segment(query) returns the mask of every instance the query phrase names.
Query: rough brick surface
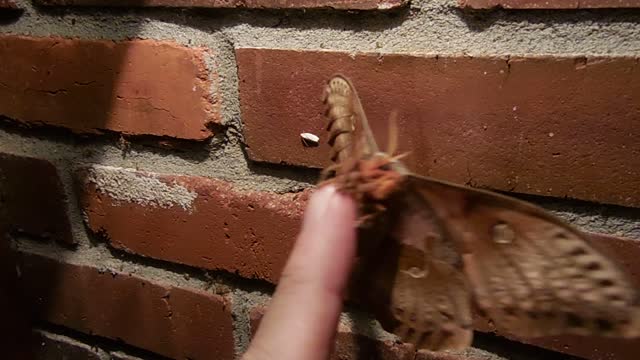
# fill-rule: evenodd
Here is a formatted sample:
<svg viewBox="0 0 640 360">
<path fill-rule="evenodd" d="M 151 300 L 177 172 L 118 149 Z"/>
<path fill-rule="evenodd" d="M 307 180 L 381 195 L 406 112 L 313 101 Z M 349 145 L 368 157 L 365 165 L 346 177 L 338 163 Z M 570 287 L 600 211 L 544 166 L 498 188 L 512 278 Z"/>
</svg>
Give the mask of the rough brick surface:
<svg viewBox="0 0 640 360">
<path fill-rule="evenodd" d="M 142 2 L 137 0 L 35 0 L 42 5 L 60 5 L 64 6 L 71 5 L 94 6 L 133 7 L 141 6 L 152 7 L 152 6 L 167 7 L 192 7 L 215 8 L 242 8 L 265 9 L 313 9 L 322 8 L 346 10 L 386 10 L 396 8 L 407 4 L 409 0 L 150 0 Z"/>
<path fill-rule="evenodd" d="M 390 360 L 413 360 L 415 355 L 415 351 L 414 347 L 410 345 L 387 340 L 377 340 L 363 335 L 355 334 L 346 330 L 339 330 L 336 336 L 334 350 L 331 359 L 336 360 L 361 359 Z M 251 334 L 254 335 L 266 310 L 265 306 L 257 306 L 250 310 L 249 317 L 250 315 Z"/>
<path fill-rule="evenodd" d="M 16 36 L 0 36 L 0 57 L 3 63 L 0 69 L 0 115 L 17 121 L 35 125 L 43 124 L 64 127 L 80 133 L 91 133 L 107 130 L 136 135 L 151 135 L 200 140 L 212 136 L 207 124 L 219 121 L 217 96 L 210 96 L 210 85 L 216 81 L 206 68 L 205 59 L 207 50 L 199 48 L 187 48 L 172 43 L 141 40 L 117 42 L 109 41 L 77 40 L 57 38 L 36 38 Z"/>
<path fill-rule="evenodd" d="M 458 0 L 459 6 L 477 9 L 489 9 L 493 8 L 516 9 L 577 9 L 600 8 L 636 8 L 640 7 L 640 0 Z"/>
<path fill-rule="evenodd" d="M 192 289 L 183 289 L 150 281 L 133 275 L 111 271 L 101 272 L 94 267 L 62 263 L 55 260 L 32 254 L 22 254 L 21 269 L 24 288 L 37 318 L 84 332 L 113 339 L 120 339 L 128 344 L 172 358 L 209 359 L 232 359 L 234 352 L 230 306 L 226 298 Z"/>
<path fill-rule="evenodd" d="M 236 190 L 227 182 L 200 177 L 157 175 L 112 168 L 97 167 L 82 171 L 79 177 L 82 207 L 88 219 L 88 224 L 92 231 L 103 234 L 112 246 L 130 252 L 159 259 L 210 269 L 221 269 L 247 277 L 276 281 L 285 262 L 298 228 L 307 193 L 281 195 L 262 192 L 244 192 Z M 172 194 L 184 194 L 181 198 L 166 198 Z"/>
<path fill-rule="evenodd" d="M 38 237 L 51 238 L 57 241 L 69 244 L 74 243 L 67 214 L 66 197 L 56 169 L 53 164 L 45 160 L 0 153 L 0 204 L 4 213 L 0 221 L 5 223 L 5 230 L 16 233 L 22 233 Z"/>
<path fill-rule="evenodd" d="M 0 10 L 5 9 L 15 10 L 19 8 L 18 7 L 14 0 L 0 0 Z"/>
<path fill-rule="evenodd" d="M 399 151 L 412 151 L 406 160 L 409 167 L 417 173 L 464 184 L 523 193 L 564 197 L 640 207 L 640 151 L 635 134 L 640 126 L 640 66 L 636 58 L 509 58 L 431 57 L 368 54 L 350 55 L 346 53 L 257 49 L 237 49 L 240 84 L 241 107 L 248 152 L 252 160 L 320 167 L 329 164 L 326 126 L 321 98 L 323 84 L 337 71 L 351 78 L 358 90 L 378 141 L 385 149 L 390 111 L 399 110 Z M 303 147 L 299 137 L 301 132 L 311 132 L 321 137 L 321 147 Z"/>
</svg>

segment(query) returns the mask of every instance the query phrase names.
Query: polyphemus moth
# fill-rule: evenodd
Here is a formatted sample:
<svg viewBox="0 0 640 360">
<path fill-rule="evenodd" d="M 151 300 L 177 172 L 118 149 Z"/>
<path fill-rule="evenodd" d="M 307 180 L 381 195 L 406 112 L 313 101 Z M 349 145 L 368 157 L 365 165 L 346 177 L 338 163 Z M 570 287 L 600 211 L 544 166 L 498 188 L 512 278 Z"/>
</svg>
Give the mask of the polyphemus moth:
<svg viewBox="0 0 640 360">
<path fill-rule="evenodd" d="M 437 350 L 468 348 L 472 341 L 472 309 L 489 318 L 498 330 L 520 337 L 535 337 L 564 334 L 633 337 L 640 335 L 640 313 L 636 291 L 624 273 L 611 261 L 596 251 L 581 232 L 537 206 L 511 197 L 415 175 L 400 161 L 403 155 L 395 155 L 396 127 L 391 125 L 388 152 L 379 151 L 354 86 L 344 76 L 334 76 L 326 83 L 324 97 L 333 165 L 325 169 L 320 185 L 331 183 L 354 198 L 359 207 L 358 257 L 350 288 L 355 298 L 373 312 L 384 328 L 420 349 Z"/>
</svg>

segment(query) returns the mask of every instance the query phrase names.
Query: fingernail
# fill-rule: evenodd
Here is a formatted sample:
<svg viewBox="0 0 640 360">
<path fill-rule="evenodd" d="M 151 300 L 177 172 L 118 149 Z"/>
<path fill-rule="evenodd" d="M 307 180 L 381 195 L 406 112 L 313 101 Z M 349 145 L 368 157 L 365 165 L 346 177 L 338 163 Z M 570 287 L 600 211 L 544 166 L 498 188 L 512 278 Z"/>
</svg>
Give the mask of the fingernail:
<svg viewBox="0 0 640 360">
<path fill-rule="evenodd" d="M 331 201 L 336 194 L 337 193 L 336 188 L 332 185 L 328 185 L 318 189 L 311 197 L 307 209 L 305 216 L 305 221 L 310 218 L 313 219 L 324 216 L 324 215 L 330 207 Z"/>
</svg>

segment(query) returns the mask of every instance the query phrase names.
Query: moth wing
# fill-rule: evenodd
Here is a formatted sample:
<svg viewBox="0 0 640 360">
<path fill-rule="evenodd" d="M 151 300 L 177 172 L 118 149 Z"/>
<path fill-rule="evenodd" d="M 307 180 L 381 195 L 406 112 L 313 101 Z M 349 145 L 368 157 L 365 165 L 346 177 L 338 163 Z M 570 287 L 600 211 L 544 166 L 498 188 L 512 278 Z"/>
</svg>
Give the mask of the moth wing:
<svg viewBox="0 0 640 360">
<path fill-rule="evenodd" d="M 441 229 L 429 207 L 422 199 L 408 191 L 392 201 L 388 213 L 395 214 L 391 220 L 392 228 L 388 241 L 383 241 L 374 256 L 365 256 L 371 262 L 373 271 L 369 275 L 373 277 L 374 282 L 387 278 L 388 287 L 372 291 L 370 297 L 388 293 L 389 301 L 383 311 L 390 312 L 393 324 L 385 327 L 398 335 L 405 341 L 415 344 L 418 348 L 431 350 L 462 349 L 470 346 L 473 336 L 471 310 L 471 295 L 464 275 L 461 270 L 462 263 L 459 255 L 443 235 Z M 386 314 L 378 314 L 378 319 L 384 319 Z"/>
<path fill-rule="evenodd" d="M 615 264 L 595 250 L 580 232 L 537 206 L 506 196 L 426 178 L 410 176 L 409 181 L 420 196 L 428 202 L 462 256 L 465 273 L 470 283 L 476 303 L 494 322 L 498 328 L 518 336 L 531 337 L 566 334 L 634 337 L 640 335 L 640 311 L 637 305 L 637 294 L 630 282 Z"/>
</svg>

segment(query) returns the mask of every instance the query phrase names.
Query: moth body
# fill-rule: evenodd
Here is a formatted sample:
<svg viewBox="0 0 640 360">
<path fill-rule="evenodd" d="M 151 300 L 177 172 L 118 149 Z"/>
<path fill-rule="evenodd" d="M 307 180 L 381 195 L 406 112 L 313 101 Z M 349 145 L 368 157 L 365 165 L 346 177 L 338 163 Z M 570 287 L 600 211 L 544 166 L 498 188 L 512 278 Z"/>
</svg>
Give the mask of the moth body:
<svg viewBox="0 0 640 360">
<path fill-rule="evenodd" d="M 324 97 L 333 164 L 323 172 L 324 183 L 333 183 L 357 202 L 362 220 L 359 227 L 359 265 L 353 277 L 357 293 L 365 294 L 364 305 L 373 312 L 385 328 L 421 349 L 435 350 L 460 349 L 470 346 L 472 339 L 472 308 L 476 308 L 501 331 L 521 337 L 533 337 L 566 334 L 608 336 L 627 338 L 640 336 L 640 314 L 637 291 L 617 265 L 590 246 L 583 233 L 537 206 L 511 197 L 412 174 L 399 160 L 405 155 L 394 155 L 396 144 L 392 135 L 388 154 L 379 150 L 354 87 L 345 77 L 333 76 L 326 85 Z"/>
</svg>

